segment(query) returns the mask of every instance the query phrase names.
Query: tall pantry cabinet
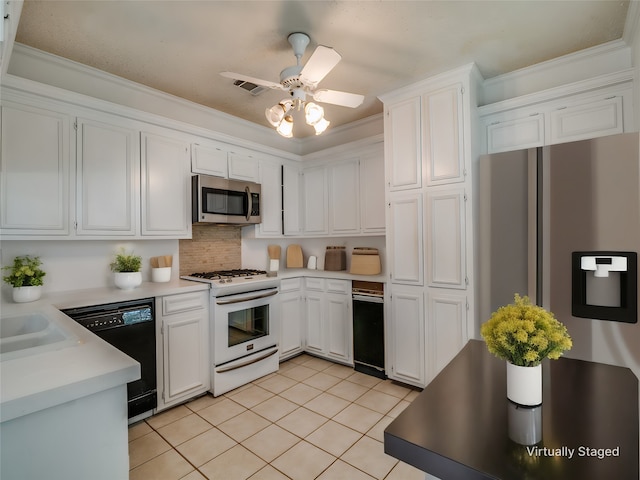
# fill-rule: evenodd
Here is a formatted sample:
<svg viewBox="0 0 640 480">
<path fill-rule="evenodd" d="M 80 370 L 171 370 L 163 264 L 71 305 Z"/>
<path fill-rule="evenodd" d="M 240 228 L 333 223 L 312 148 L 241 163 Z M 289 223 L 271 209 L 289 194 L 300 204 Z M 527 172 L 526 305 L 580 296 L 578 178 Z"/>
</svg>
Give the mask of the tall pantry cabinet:
<svg viewBox="0 0 640 480">
<path fill-rule="evenodd" d="M 387 340 L 387 373 L 390 378 L 421 387 L 425 387 L 459 351 L 473 333 L 473 274 L 472 189 L 471 168 L 475 147 L 471 116 L 476 114 L 475 93 L 480 77 L 474 65 L 469 65 L 383 95 L 385 143 L 387 266 L 389 281 L 386 322 Z"/>
</svg>

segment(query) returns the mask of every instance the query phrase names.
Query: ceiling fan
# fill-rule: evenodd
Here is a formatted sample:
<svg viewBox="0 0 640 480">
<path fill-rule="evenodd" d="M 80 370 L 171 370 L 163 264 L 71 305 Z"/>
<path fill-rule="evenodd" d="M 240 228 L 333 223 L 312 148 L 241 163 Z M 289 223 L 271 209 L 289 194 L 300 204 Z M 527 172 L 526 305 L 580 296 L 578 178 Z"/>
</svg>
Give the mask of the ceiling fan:
<svg viewBox="0 0 640 480">
<path fill-rule="evenodd" d="M 363 95 L 327 89 L 317 89 L 318 84 L 338 63 L 341 59 L 341 55 L 332 48 L 321 45 L 317 46 L 315 50 L 305 65 L 301 65 L 301 59 L 310 41 L 309 36 L 299 31 L 288 35 L 288 40 L 292 47 L 297 63 L 280 71 L 280 83 L 260 79 L 237 73 L 225 71 L 220 73 L 222 76 L 251 83 L 269 88 L 289 92 L 291 99 L 287 98 L 270 108 L 267 108 L 265 114 L 269 123 L 275 127 L 280 134 L 286 137 L 292 137 L 293 119 L 290 113 L 295 109 L 300 110 L 304 106 L 306 123 L 315 127 L 316 135 L 321 133 L 326 129 L 330 122 L 324 118 L 324 109 L 315 103 L 306 101 L 307 95 L 311 96 L 315 101 L 353 108 L 360 106 L 364 99 Z"/>
</svg>

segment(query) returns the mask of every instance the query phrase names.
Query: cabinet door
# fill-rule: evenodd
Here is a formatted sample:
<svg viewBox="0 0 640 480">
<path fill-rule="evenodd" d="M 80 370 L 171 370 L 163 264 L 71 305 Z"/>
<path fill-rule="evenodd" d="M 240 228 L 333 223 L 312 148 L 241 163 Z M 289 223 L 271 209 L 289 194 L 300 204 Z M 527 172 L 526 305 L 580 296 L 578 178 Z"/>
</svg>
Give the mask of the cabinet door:
<svg viewBox="0 0 640 480">
<path fill-rule="evenodd" d="M 488 153 L 497 153 L 541 146 L 545 144 L 544 123 L 544 114 L 535 114 L 521 118 L 509 120 L 492 122 L 490 118 L 486 120 L 490 123 L 487 127 L 487 149 Z"/>
<path fill-rule="evenodd" d="M 304 211 L 303 216 L 304 228 L 303 230 L 305 234 L 328 234 L 328 196 L 327 173 L 326 167 L 316 167 L 303 170 L 302 181 L 302 191 L 304 198 Z"/>
<path fill-rule="evenodd" d="M 379 152 L 369 153 L 360 157 L 360 203 L 361 211 L 360 216 L 362 233 L 373 234 L 384 234 L 385 230 L 385 188 L 384 165 L 384 156 L 381 147 Z"/>
<path fill-rule="evenodd" d="M 424 299 L 423 289 L 418 287 L 391 285 L 391 320 L 387 323 L 389 335 L 387 352 L 390 352 L 390 368 L 389 377 L 393 379 L 421 387 L 425 387 L 425 332 Z"/>
<path fill-rule="evenodd" d="M 298 290 L 279 294 L 280 308 L 280 359 L 286 358 L 296 354 L 302 351 L 303 329 L 303 306 L 302 291 Z"/>
<path fill-rule="evenodd" d="M 388 239 L 391 282 L 396 283 L 423 285 L 423 199 L 421 193 L 393 193 L 389 205 L 389 226 L 387 230 Z"/>
<path fill-rule="evenodd" d="M 288 165 L 283 165 L 282 170 L 282 174 L 283 188 L 282 192 L 283 206 L 283 230 L 285 235 L 298 235 L 302 233 L 301 213 L 300 204 L 301 198 L 300 185 L 301 181 L 300 174 L 300 170 L 296 167 Z"/>
<path fill-rule="evenodd" d="M 352 330 L 350 300 L 350 296 L 342 294 L 332 293 L 326 293 L 326 315 L 327 341 L 327 356 L 342 362 L 352 363 Z"/>
<path fill-rule="evenodd" d="M 342 163 L 329 166 L 330 184 L 330 197 L 331 233 L 336 234 L 356 234 L 360 232 L 359 164 L 358 159 L 352 159 Z"/>
<path fill-rule="evenodd" d="M 282 179 L 281 181 L 282 168 L 280 164 L 268 162 L 262 162 L 260 169 L 261 175 L 261 200 L 260 205 L 262 222 L 256 228 L 259 236 L 282 236 Z"/>
<path fill-rule="evenodd" d="M 164 384 L 163 399 L 165 404 L 187 397 L 192 393 L 198 391 L 203 391 L 207 389 L 206 382 L 209 377 L 207 366 L 206 344 L 207 332 L 205 327 L 207 321 L 201 310 L 181 314 L 165 318 L 163 326 Z"/>
<path fill-rule="evenodd" d="M 1 144 L 1 223 L 3 235 L 66 235 L 70 234 L 69 223 L 70 132 L 68 116 L 54 111 L 7 103 L 2 106 Z"/>
<path fill-rule="evenodd" d="M 148 133 L 142 133 L 142 179 L 141 183 L 142 199 L 142 235 L 182 238 L 189 238 L 191 234 L 191 218 L 190 214 L 191 202 L 191 193 L 189 163 L 189 144 L 182 140 Z"/>
<path fill-rule="evenodd" d="M 427 257 L 428 285 L 433 286 L 452 288 L 466 288 L 465 274 L 466 270 L 465 255 L 465 194 L 462 188 L 454 189 L 432 190 L 426 194 L 427 210 Z"/>
<path fill-rule="evenodd" d="M 427 347 L 429 362 L 428 380 L 433 379 L 455 356 L 467 342 L 466 309 L 466 295 L 458 292 L 440 292 L 432 290 L 428 295 L 427 328 Z"/>
<path fill-rule="evenodd" d="M 420 126 L 420 97 L 415 97 L 408 100 L 388 107 L 385 117 L 385 161 L 390 191 L 397 190 L 417 188 L 422 186 Z"/>
<path fill-rule="evenodd" d="M 550 144 L 567 142 L 623 133 L 622 97 L 618 96 L 612 98 L 608 98 L 579 105 L 563 108 L 553 111 L 550 115 Z"/>
<path fill-rule="evenodd" d="M 259 182 L 260 175 L 259 168 L 259 160 L 251 156 L 232 152 L 230 152 L 228 158 L 229 178 L 238 180 L 254 182 Z"/>
<path fill-rule="evenodd" d="M 77 125 L 77 235 L 110 235 L 125 236 L 137 234 L 139 200 L 139 134 L 133 130 L 89 119 L 77 118 Z"/>
<path fill-rule="evenodd" d="M 324 354 L 324 333 L 325 328 L 324 319 L 324 293 L 316 291 L 305 291 L 306 305 L 305 304 L 306 331 L 306 347 L 309 351 Z"/>
<path fill-rule="evenodd" d="M 224 178 L 228 178 L 228 166 L 227 151 L 221 146 L 210 144 L 201 144 L 195 143 L 191 145 L 191 171 L 194 173 L 216 176 Z"/>
<path fill-rule="evenodd" d="M 426 170 L 426 185 L 434 185 L 464 181 L 464 155 L 463 132 L 462 87 L 459 83 L 450 87 L 423 96 L 423 154 Z"/>
</svg>

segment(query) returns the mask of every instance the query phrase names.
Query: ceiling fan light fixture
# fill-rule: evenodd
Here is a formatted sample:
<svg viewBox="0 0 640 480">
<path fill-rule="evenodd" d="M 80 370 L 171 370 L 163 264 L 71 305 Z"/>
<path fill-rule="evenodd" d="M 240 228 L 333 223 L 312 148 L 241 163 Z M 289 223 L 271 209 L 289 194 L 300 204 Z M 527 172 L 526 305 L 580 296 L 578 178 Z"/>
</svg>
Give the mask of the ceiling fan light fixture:
<svg viewBox="0 0 640 480">
<path fill-rule="evenodd" d="M 330 124 L 330 122 L 324 118 L 323 118 L 313 125 L 313 126 L 315 130 L 315 134 L 318 135 L 322 134 L 327 128 Z"/>
<path fill-rule="evenodd" d="M 324 119 L 324 109 L 320 106 L 312 102 L 307 102 L 304 109 L 305 113 L 305 120 L 308 125 L 315 125 L 319 122 Z"/>
<path fill-rule="evenodd" d="M 291 115 L 286 115 L 279 124 L 276 129 L 277 133 L 284 137 L 289 138 L 293 137 L 293 119 Z"/>
<path fill-rule="evenodd" d="M 265 115 L 269 123 L 274 127 L 278 127 L 287 113 L 291 108 L 292 104 L 290 100 L 285 100 L 265 110 Z"/>
</svg>

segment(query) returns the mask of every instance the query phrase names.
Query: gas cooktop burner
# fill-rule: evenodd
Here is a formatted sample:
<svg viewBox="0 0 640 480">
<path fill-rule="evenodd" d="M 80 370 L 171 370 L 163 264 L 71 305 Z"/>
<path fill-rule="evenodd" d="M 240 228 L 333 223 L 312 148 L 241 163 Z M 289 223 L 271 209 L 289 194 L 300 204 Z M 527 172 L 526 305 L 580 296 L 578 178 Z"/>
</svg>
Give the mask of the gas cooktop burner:
<svg viewBox="0 0 640 480">
<path fill-rule="evenodd" d="M 208 279 L 212 280 L 219 279 L 231 278 L 246 277 L 251 277 L 259 275 L 266 275 L 267 272 L 262 270 L 244 269 L 235 269 L 231 270 L 227 270 L 207 272 L 203 272 L 193 273 L 188 276 L 193 277 Z"/>
</svg>

